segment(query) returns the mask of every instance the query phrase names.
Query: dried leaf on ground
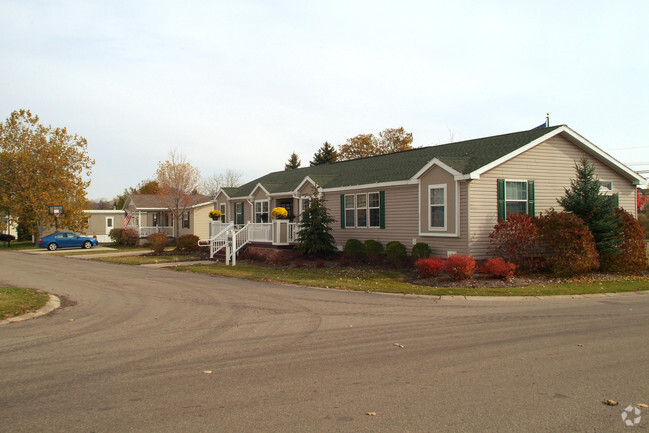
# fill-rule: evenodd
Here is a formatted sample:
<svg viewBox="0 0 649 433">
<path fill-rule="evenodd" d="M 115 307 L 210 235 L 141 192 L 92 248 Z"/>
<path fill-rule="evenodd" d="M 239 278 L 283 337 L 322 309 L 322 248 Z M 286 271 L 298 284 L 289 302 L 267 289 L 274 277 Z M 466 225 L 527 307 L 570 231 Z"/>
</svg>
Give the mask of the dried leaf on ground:
<svg viewBox="0 0 649 433">
<path fill-rule="evenodd" d="M 212 374 L 212 371 L 210 370 L 204 370 L 203 373 L 206 374 Z"/>
<path fill-rule="evenodd" d="M 397 343 L 394 343 L 394 346 L 396 346 L 400 348 L 404 348 L 405 346 L 401 344 Z"/>
<path fill-rule="evenodd" d="M 618 404 L 618 402 L 613 400 L 605 399 L 601 401 L 603 402 L 602 403 L 606 405 L 613 406 L 617 406 Z"/>
<path fill-rule="evenodd" d="M 635 405 L 638 407 L 641 408 L 649 408 L 649 405 L 643 403 L 639 403 Z"/>
<path fill-rule="evenodd" d="M 367 412 L 366 415 L 371 416 L 375 416 L 378 414 L 375 412 Z"/>
</svg>

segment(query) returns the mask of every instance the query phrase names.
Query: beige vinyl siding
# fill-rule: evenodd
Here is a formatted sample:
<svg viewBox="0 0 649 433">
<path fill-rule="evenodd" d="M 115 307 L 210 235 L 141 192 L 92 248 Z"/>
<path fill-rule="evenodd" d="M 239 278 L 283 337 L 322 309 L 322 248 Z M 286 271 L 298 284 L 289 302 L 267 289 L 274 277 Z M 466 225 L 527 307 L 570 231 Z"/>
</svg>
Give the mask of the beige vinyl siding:
<svg viewBox="0 0 649 433">
<path fill-rule="evenodd" d="M 456 233 L 456 211 L 457 207 L 456 198 L 456 183 L 453 175 L 440 167 L 434 166 L 419 178 L 421 186 L 419 193 L 421 205 L 420 210 L 419 231 L 423 234 L 439 235 L 440 234 L 447 235 Z M 430 209 L 429 202 L 430 186 L 440 186 L 445 185 L 446 204 L 445 202 L 445 229 L 433 230 L 429 230 L 430 218 Z"/>
<path fill-rule="evenodd" d="M 560 136 L 556 136 L 548 140 L 481 175 L 480 179 L 474 180 L 470 183 L 470 217 L 471 254 L 477 257 L 486 257 L 489 241 L 489 235 L 497 221 L 497 179 L 518 180 L 535 180 L 535 212 L 537 216 L 541 212 L 550 208 L 561 210 L 561 206 L 557 202 L 557 198 L 564 196 L 564 188 L 570 188 L 570 180 L 576 178 L 575 165 L 585 154 L 595 166 L 599 179 L 613 182 L 613 191 L 620 194 L 620 206 L 635 215 L 635 187 L 629 181 L 593 156 L 589 155 L 566 139 Z"/>
<path fill-rule="evenodd" d="M 195 208 L 191 210 L 190 223 L 190 230 L 182 229 L 182 234 L 188 233 L 193 234 L 199 237 L 199 239 L 209 239 L 209 224 L 211 220 L 209 217 L 210 210 L 214 209 L 214 205 L 210 203 L 210 204 Z"/>
<path fill-rule="evenodd" d="M 410 250 L 415 242 L 428 243 L 436 256 L 446 256 L 448 251 L 455 251 L 465 254 L 468 248 L 466 236 L 467 230 L 466 219 L 461 219 L 460 228 L 461 232 L 460 237 L 425 237 L 419 236 L 419 187 L 416 183 L 411 185 L 395 186 L 382 188 L 380 187 L 345 191 L 327 192 L 324 197 L 326 206 L 331 216 L 336 220 L 332 225 L 332 233 L 338 246 L 341 250 L 349 239 L 357 239 L 363 242 L 370 239 L 381 242 L 384 246 L 391 241 L 398 241 L 402 243 Z M 341 212 L 340 205 L 340 194 L 351 194 L 385 191 L 385 229 L 375 228 L 341 228 L 340 221 Z M 460 182 L 460 214 L 465 214 L 467 199 L 467 194 L 466 182 Z"/>
</svg>

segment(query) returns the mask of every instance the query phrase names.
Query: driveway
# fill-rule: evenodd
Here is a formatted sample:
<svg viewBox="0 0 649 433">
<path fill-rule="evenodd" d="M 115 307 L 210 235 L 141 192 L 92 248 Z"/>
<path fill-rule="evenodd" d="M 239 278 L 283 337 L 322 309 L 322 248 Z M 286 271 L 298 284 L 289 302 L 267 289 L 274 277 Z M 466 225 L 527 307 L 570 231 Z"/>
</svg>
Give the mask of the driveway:
<svg viewBox="0 0 649 433">
<path fill-rule="evenodd" d="M 0 425 L 12 432 L 331 432 L 486 432 L 629 431 L 620 417 L 628 404 L 649 403 L 649 297 L 647 293 L 594 298 L 502 299 L 426 298 L 302 288 L 73 259 L 59 256 L 0 251 L 0 284 L 37 288 L 60 295 L 68 306 L 48 316 L 0 327 Z M 649 427 L 649 409 L 641 409 L 640 427 Z M 616 407 L 602 405 L 602 398 L 620 401 Z"/>
</svg>

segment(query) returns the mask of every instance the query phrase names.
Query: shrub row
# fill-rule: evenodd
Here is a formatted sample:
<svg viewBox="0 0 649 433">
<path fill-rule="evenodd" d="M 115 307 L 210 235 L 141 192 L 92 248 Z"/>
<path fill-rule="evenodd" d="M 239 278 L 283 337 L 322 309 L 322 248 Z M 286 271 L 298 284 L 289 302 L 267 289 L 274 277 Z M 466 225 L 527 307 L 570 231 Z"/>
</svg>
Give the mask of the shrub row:
<svg viewBox="0 0 649 433">
<path fill-rule="evenodd" d="M 384 248 L 382 244 L 375 240 L 369 240 L 362 242 L 357 239 L 349 239 L 346 243 L 343 251 L 346 258 L 352 261 L 359 262 L 366 262 L 373 265 L 380 264 L 385 260 L 392 265 L 399 267 L 405 266 L 408 262 L 408 255 L 407 248 L 401 242 L 395 241 L 388 242 Z M 424 243 L 416 243 L 412 249 L 412 258 L 416 260 L 420 258 L 430 257 L 431 253 L 430 247 Z"/>
<path fill-rule="evenodd" d="M 552 209 L 536 217 L 519 214 L 510 215 L 506 220 L 500 220 L 490 235 L 490 255 L 502 258 L 513 263 L 520 269 L 526 271 L 546 268 L 558 276 L 566 277 L 599 269 L 606 271 L 639 273 L 646 270 L 648 265 L 643 229 L 634 217 L 618 207 L 615 211 L 621 234 L 616 238 L 613 249 L 616 253 L 600 256 L 597 251 L 594 237 L 587 225 L 573 213 L 559 212 Z"/>
<path fill-rule="evenodd" d="M 424 258 L 416 260 L 415 265 L 420 277 L 426 278 L 439 276 L 444 271 L 452 280 L 464 280 L 472 277 L 478 268 L 476 260 L 473 256 L 455 254 L 446 259 L 437 257 Z M 514 275 L 515 265 L 501 258 L 487 259 L 479 271 L 489 276 L 497 278 L 509 279 Z"/>
</svg>

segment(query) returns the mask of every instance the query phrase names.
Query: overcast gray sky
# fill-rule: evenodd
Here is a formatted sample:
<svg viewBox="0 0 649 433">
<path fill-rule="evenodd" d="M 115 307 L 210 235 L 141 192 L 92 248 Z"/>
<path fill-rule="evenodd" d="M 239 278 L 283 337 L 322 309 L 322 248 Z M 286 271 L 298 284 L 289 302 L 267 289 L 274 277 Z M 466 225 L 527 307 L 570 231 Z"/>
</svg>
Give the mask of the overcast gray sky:
<svg viewBox="0 0 649 433">
<path fill-rule="evenodd" d="M 649 25 L 648 0 L 592 1 L 329 1 L 107 1 L 0 0 L 0 119 L 6 119 L 13 110 L 25 108 L 40 116 L 42 123 L 65 127 L 88 139 L 90 156 L 96 160 L 88 198 L 110 198 L 154 175 L 157 164 L 173 148 L 180 149 L 205 177 L 231 168 L 243 173 L 243 182 L 283 168 L 291 152 L 296 151 L 305 167 L 325 140 L 336 146 L 353 136 L 401 126 L 413 134 L 415 147 L 449 142 L 450 129 L 456 141 L 529 129 L 543 122 L 548 111 L 551 124 L 565 124 L 634 170 L 649 170 Z"/>
</svg>

